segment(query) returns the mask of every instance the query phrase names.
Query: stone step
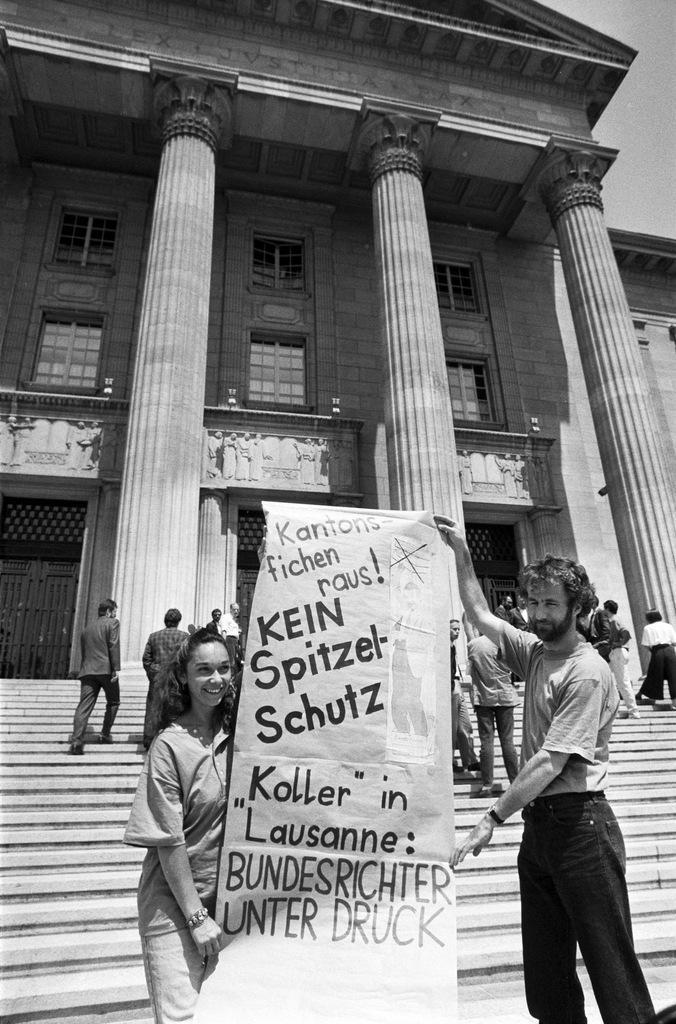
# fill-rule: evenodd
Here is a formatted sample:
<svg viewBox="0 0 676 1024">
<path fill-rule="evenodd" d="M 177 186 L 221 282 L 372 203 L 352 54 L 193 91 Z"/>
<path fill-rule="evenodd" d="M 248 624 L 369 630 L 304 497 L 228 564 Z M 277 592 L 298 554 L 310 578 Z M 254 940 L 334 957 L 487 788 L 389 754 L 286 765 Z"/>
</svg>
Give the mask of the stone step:
<svg viewBox="0 0 676 1024">
<path fill-rule="evenodd" d="M 482 932 L 477 935 L 464 935 L 458 946 L 458 977 L 485 976 L 497 971 L 503 976 L 511 974 L 518 976 L 522 973 L 522 955 L 520 937 L 517 929 L 515 933 L 507 932 Z M 664 920 L 658 917 L 636 921 L 633 929 L 635 950 L 642 960 L 657 954 L 661 963 L 676 964 L 676 933 L 672 925 L 666 934 Z"/>
<path fill-rule="evenodd" d="M 519 886 L 516 865 L 516 850 L 513 864 L 505 870 L 490 872 L 479 870 L 463 875 L 461 867 L 456 873 L 457 897 L 459 903 L 463 900 L 507 899 L 518 893 Z M 644 888 L 670 889 L 676 887 L 676 859 L 657 863 L 644 861 L 627 863 L 626 875 L 628 885 L 631 889 Z"/>
<path fill-rule="evenodd" d="M 63 1024 L 68 1015 L 74 1016 L 78 1011 L 85 1015 L 79 1018 L 82 1022 L 105 1021 L 103 1014 L 115 1015 L 116 1019 L 133 1019 L 129 1014 L 148 1019 L 148 997 L 142 965 L 110 967 L 93 972 L 89 970 L 76 972 L 65 975 L 61 973 L 45 974 L 40 971 L 31 974 L 28 986 L 25 977 L 18 976 L 4 979 L 1 1004 L 3 1024 L 17 1024 L 30 1021 L 48 1021 L 52 1024 Z"/>
<path fill-rule="evenodd" d="M 59 871 L 40 875 L 10 875 L 0 881 L 0 897 L 8 903 L 26 899 L 33 900 L 52 897 L 57 893 L 64 899 L 73 896 L 81 897 L 88 893 L 104 893 L 128 895 L 136 893 L 138 885 L 140 866 L 136 868 L 123 868 L 111 867 L 104 871 L 76 872 Z"/>
<path fill-rule="evenodd" d="M 32 903 L 6 904 L 0 908 L 0 931 L 3 935 L 49 933 L 58 935 L 62 932 L 123 926 L 137 926 L 137 903 L 135 894 L 121 896 L 109 895 L 105 897 L 96 896 L 68 899 L 47 899 Z"/>
<path fill-rule="evenodd" d="M 2 856 L 2 871 L 8 875 L 31 872 L 32 877 L 45 872 L 77 868 L 79 872 L 86 871 L 98 871 L 104 863 L 120 868 L 133 864 L 139 866 L 145 854 L 145 849 L 128 846 L 119 842 L 109 847 L 97 850 L 94 858 L 90 847 L 56 849 L 48 848 L 32 851 L 4 852 Z"/>
<path fill-rule="evenodd" d="M 492 932 L 496 930 L 507 931 L 520 935 L 520 900 L 505 900 L 489 905 L 480 905 L 459 901 L 457 912 L 457 927 L 459 935 L 468 932 L 475 934 L 480 930 Z M 656 917 L 663 917 L 667 919 L 667 928 L 671 928 L 676 937 L 676 886 L 670 890 L 655 889 L 630 891 L 630 902 L 633 922 Z"/>
<path fill-rule="evenodd" d="M 90 771 L 100 766 L 108 766 L 113 763 L 125 771 L 133 767 L 140 771 L 145 755 L 139 743 L 131 745 L 115 742 L 111 745 L 97 743 L 86 746 L 86 761 L 66 759 L 67 743 L 63 743 L 46 749 L 46 744 L 25 744 L 12 748 L 6 742 L 0 746 L 0 774 L 13 772 L 22 774 L 29 772 L 40 777 L 44 774 L 58 773 L 71 774 L 81 765 L 80 771 Z"/>
</svg>

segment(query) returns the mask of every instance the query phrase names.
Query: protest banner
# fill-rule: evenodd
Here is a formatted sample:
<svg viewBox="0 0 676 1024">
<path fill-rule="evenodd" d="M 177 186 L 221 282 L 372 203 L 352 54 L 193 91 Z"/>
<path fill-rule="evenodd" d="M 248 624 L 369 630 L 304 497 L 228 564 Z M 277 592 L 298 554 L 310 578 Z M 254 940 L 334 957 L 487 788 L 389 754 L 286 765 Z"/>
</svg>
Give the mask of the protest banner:
<svg viewBox="0 0 676 1024">
<path fill-rule="evenodd" d="M 453 827 L 450 708 L 448 560 L 430 514 L 264 502 L 267 532 L 251 613 L 229 791 L 228 813 L 219 874 L 217 918 L 225 933 L 217 971 L 204 983 L 196 1017 L 197 1024 L 260 1024 L 270 1018 L 278 1024 L 406 1023 L 447 1024 L 455 1019 L 455 883 L 448 865 Z"/>
</svg>

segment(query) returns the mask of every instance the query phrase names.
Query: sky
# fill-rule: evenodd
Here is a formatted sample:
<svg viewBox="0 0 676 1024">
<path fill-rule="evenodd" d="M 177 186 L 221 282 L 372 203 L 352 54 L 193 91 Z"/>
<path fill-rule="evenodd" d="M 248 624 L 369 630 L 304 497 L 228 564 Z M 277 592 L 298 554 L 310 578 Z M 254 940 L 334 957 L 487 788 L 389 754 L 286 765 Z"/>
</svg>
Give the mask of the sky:
<svg viewBox="0 0 676 1024">
<path fill-rule="evenodd" d="M 595 141 L 620 151 L 615 163 L 604 178 L 603 197 L 607 223 L 609 227 L 676 239 L 676 34 L 676 0 L 539 0 L 542 4 L 638 50 L 638 54 L 623 82 L 593 130 Z"/>
</svg>

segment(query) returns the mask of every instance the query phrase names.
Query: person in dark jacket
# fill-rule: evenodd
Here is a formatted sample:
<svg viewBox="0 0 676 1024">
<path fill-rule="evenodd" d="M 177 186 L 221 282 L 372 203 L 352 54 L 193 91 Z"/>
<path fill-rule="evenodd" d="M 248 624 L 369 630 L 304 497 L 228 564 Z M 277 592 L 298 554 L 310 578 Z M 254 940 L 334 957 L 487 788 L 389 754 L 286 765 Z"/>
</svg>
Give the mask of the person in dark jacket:
<svg viewBox="0 0 676 1024">
<path fill-rule="evenodd" d="M 149 683 L 146 701 L 143 735 L 143 743 L 144 749 L 148 749 L 154 733 L 152 725 L 152 707 L 154 684 L 161 669 L 172 661 L 174 654 L 181 643 L 189 634 L 177 627 L 183 616 L 178 608 L 169 608 L 164 617 L 165 628 L 150 634 L 146 643 L 142 659 L 142 663 Z"/>
<path fill-rule="evenodd" d="M 112 743 L 111 731 L 120 703 L 118 672 L 120 667 L 119 622 L 116 617 L 117 605 L 111 598 L 99 603 L 97 620 L 89 624 L 83 631 L 80 638 L 81 654 L 81 663 L 78 675 L 81 685 L 80 700 L 75 712 L 69 754 L 81 756 L 84 752 L 84 738 L 89 718 L 95 706 L 99 693 L 103 688 L 106 698 L 106 708 L 99 741 L 105 743 Z"/>
</svg>

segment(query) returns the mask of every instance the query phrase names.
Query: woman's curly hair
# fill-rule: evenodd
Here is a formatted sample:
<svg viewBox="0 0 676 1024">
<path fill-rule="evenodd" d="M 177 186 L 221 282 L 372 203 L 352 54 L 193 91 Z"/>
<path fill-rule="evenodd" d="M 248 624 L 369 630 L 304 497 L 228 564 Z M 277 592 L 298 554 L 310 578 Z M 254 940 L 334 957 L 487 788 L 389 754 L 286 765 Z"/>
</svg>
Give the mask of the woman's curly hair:
<svg viewBox="0 0 676 1024">
<path fill-rule="evenodd" d="M 541 559 L 530 563 L 524 567 L 519 576 L 519 593 L 527 598 L 529 587 L 539 583 L 562 584 L 569 598 L 569 607 L 576 603 L 580 605 L 580 616 L 584 617 L 592 610 L 595 597 L 595 589 L 588 576 L 585 567 L 571 559 L 547 554 Z"/>
<path fill-rule="evenodd" d="M 191 699 L 187 683 L 187 666 L 200 646 L 215 643 L 222 645 L 227 657 L 227 648 L 223 637 L 206 629 L 199 629 L 186 637 L 177 649 L 172 660 L 159 671 L 153 692 L 151 719 L 151 735 L 153 736 L 176 720 L 191 707 Z M 221 727 L 226 731 L 230 731 L 234 725 L 241 678 L 241 673 L 233 674 L 224 696 L 214 710 L 214 724 Z"/>
</svg>

